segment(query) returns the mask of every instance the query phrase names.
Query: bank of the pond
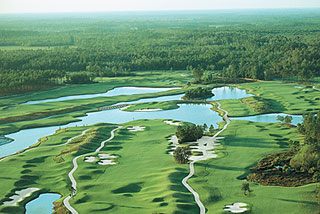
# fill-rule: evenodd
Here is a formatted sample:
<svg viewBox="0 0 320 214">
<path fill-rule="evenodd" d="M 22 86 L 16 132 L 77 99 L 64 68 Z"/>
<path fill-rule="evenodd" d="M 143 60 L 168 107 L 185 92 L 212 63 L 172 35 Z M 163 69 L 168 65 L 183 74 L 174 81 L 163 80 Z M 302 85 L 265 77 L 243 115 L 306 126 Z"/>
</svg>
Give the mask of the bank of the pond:
<svg viewBox="0 0 320 214">
<path fill-rule="evenodd" d="M 26 209 L 26 214 L 37 214 L 44 213 L 49 214 L 54 212 L 53 206 L 54 207 L 53 201 L 54 202 L 60 198 L 61 196 L 60 194 L 52 193 L 42 193 L 44 194 L 40 194 L 39 197 L 27 203 L 25 207 Z"/>
</svg>

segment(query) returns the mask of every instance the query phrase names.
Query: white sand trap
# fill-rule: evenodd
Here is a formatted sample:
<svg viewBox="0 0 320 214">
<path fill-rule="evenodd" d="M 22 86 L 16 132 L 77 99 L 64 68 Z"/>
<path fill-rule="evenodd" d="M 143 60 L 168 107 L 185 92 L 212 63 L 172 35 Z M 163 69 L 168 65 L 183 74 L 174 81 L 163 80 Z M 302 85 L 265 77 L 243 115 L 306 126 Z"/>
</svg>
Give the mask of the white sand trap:
<svg viewBox="0 0 320 214">
<path fill-rule="evenodd" d="M 181 126 L 181 123 L 180 122 L 166 121 L 162 121 L 165 123 L 169 125 L 180 126 Z"/>
<path fill-rule="evenodd" d="M 164 109 L 138 109 L 134 111 L 137 112 L 152 112 L 157 111 L 161 111 Z"/>
<path fill-rule="evenodd" d="M 214 137 L 204 136 L 195 142 L 192 142 L 198 144 L 194 146 L 190 146 L 191 150 L 191 151 L 196 152 L 202 153 L 202 155 L 191 156 L 190 155 L 189 160 L 194 161 L 204 160 L 213 158 L 217 158 L 217 153 L 216 155 L 214 149 L 218 147 L 217 146 L 221 144 L 217 143 L 217 139 Z"/>
<path fill-rule="evenodd" d="M 117 156 L 106 154 L 108 153 L 100 153 L 102 154 L 98 154 L 99 158 L 104 159 L 110 159 L 117 158 Z"/>
<path fill-rule="evenodd" d="M 301 91 L 309 91 L 309 89 L 304 89 Z"/>
<path fill-rule="evenodd" d="M 92 156 L 88 157 L 85 157 L 85 160 L 83 161 L 88 162 L 92 162 L 96 161 L 96 158 Z"/>
<path fill-rule="evenodd" d="M 99 160 L 101 161 L 97 163 L 100 165 L 114 165 L 117 163 L 112 160 Z"/>
<path fill-rule="evenodd" d="M 170 149 L 173 151 L 169 151 L 169 153 L 167 154 L 172 155 L 173 155 L 174 151 L 175 150 L 179 147 L 181 147 L 178 142 L 178 139 L 176 135 L 173 135 L 173 137 L 172 135 L 168 141 L 171 142 L 170 147 Z"/>
<path fill-rule="evenodd" d="M 39 188 L 29 188 L 25 189 L 18 191 L 15 192 L 16 195 L 14 195 L 8 198 L 12 199 L 11 201 L 3 202 L 3 205 L 6 206 L 17 206 L 17 203 L 22 201 L 24 198 L 29 196 L 34 192 L 40 190 Z"/>
<path fill-rule="evenodd" d="M 245 203 L 233 203 L 233 205 L 226 205 L 227 208 L 224 208 L 224 210 L 229 211 L 232 213 L 242 213 L 248 210 L 247 208 L 244 208 L 248 205 Z"/>
<path fill-rule="evenodd" d="M 131 127 L 128 127 L 127 129 L 132 132 L 143 131 L 144 131 L 145 127 L 135 126 Z"/>
<path fill-rule="evenodd" d="M 300 89 L 304 87 L 301 86 L 295 86 L 294 88 Z"/>
</svg>

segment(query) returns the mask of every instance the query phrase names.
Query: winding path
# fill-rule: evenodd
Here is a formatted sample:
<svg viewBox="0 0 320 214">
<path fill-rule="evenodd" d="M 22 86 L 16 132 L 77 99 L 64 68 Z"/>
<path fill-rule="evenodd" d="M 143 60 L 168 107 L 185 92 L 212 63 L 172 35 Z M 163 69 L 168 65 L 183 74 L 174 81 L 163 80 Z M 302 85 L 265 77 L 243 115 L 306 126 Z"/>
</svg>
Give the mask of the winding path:
<svg viewBox="0 0 320 214">
<path fill-rule="evenodd" d="M 73 214 L 78 214 L 78 212 L 71 206 L 69 202 L 70 198 L 74 196 L 76 193 L 76 189 L 77 183 L 74 177 L 73 178 L 73 174 L 77 169 L 78 167 L 77 160 L 82 157 L 85 156 L 97 153 L 98 152 L 104 147 L 105 143 L 113 139 L 115 135 L 114 136 L 115 131 L 121 128 L 122 128 L 122 126 L 118 126 L 118 127 L 112 130 L 110 138 L 102 142 L 101 143 L 100 147 L 99 147 L 93 152 L 88 153 L 80 155 L 74 158 L 72 162 L 74 167 L 73 168 L 69 173 L 68 175 L 70 180 L 72 183 L 72 188 L 73 190 L 70 195 L 66 197 L 63 201 L 64 204 L 67 209 Z"/>
<path fill-rule="evenodd" d="M 205 156 L 203 158 L 194 160 L 192 162 L 191 161 L 189 166 L 190 170 L 189 174 L 182 180 L 182 184 L 193 194 L 196 202 L 200 209 L 200 214 L 205 214 L 206 210 L 200 199 L 199 194 L 195 191 L 192 188 L 187 182 L 194 174 L 194 163 L 200 160 L 206 160 L 209 158 Z M 225 130 L 230 123 L 230 119 L 228 117 L 228 112 L 222 109 L 221 108 L 221 104 L 218 102 L 217 101 L 218 106 L 217 108 L 225 113 L 223 117 L 226 122 L 226 123 L 223 128 L 214 135 L 213 138 L 216 138 L 219 134 Z"/>
</svg>

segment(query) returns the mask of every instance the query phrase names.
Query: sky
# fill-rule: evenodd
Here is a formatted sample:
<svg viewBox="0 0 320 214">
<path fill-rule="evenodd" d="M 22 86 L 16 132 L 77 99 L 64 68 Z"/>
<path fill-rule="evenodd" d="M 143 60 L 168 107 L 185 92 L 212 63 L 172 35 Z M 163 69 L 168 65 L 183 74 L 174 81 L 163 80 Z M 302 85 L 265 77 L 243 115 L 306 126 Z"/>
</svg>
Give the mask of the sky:
<svg viewBox="0 0 320 214">
<path fill-rule="evenodd" d="M 38 13 L 61 12 L 76 12 L 111 11 L 148 11 L 171 10 L 200 10 L 223 9 L 234 9 L 257 8 L 320 8 L 320 0 L 0 0 L 0 13 Z"/>
</svg>

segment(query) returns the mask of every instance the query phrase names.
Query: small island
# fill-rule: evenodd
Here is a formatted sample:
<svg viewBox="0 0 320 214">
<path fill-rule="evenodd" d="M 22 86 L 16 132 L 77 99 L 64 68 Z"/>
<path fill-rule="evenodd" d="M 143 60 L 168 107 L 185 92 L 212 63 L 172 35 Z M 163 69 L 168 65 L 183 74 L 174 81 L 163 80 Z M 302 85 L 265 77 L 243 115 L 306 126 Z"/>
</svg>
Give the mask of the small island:
<svg viewBox="0 0 320 214">
<path fill-rule="evenodd" d="M 0 135 L 0 146 L 13 142 L 14 140 L 10 138 L 3 136 L 5 135 Z"/>
<path fill-rule="evenodd" d="M 207 88 L 197 87 L 198 88 L 193 88 L 186 91 L 184 96 L 181 98 L 186 99 L 206 99 L 211 97 L 214 96 L 214 95 L 211 88 Z"/>
</svg>

